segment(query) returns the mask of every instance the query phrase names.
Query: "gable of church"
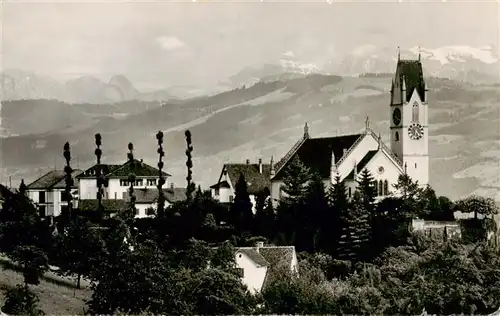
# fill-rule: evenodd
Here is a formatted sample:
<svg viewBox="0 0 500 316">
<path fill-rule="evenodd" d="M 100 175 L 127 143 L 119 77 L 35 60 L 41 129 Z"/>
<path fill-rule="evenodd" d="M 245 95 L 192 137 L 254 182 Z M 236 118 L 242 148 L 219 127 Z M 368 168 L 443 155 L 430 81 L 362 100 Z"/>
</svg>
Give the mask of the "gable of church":
<svg viewBox="0 0 500 316">
<path fill-rule="evenodd" d="M 335 163 L 338 163 L 344 155 L 363 134 L 354 134 L 352 135 L 348 135 L 335 137 L 315 138 L 307 138 L 302 144 L 277 171 L 272 181 L 282 180 L 284 176 L 287 164 L 297 155 L 303 164 L 312 171 L 318 172 L 322 178 L 330 178 L 331 172 L 331 163 L 332 151 L 335 156 Z"/>
</svg>

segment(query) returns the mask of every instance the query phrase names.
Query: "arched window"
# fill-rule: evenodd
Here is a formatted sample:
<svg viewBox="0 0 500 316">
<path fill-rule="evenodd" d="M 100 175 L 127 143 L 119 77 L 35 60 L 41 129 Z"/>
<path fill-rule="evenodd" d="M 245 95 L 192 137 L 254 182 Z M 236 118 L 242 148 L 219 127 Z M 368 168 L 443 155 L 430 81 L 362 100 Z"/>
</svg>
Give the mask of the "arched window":
<svg viewBox="0 0 500 316">
<path fill-rule="evenodd" d="M 399 141 L 399 134 L 396 130 L 395 135 L 395 141 Z"/>
<path fill-rule="evenodd" d="M 378 187 L 378 196 L 380 196 L 384 195 L 383 190 L 383 181 L 381 180 L 379 180 Z"/>
<path fill-rule="evenodd" d="M 412 114 L 412 121 L 414 122 L 418 122 L 419 120 L 419 109 L 418 104 L 416 101 L 413 105 Z"/>
<path fill-rule="evenodd" d="M 352 190 L 350 186 L 348 189 L 348 197 L 351 198 L 352 194 Z"/>
<path fill-rule="evenodd" d="M 384 195 L 388 195 L 389 193 L 388 186 L 388 182 L 386 179 L 384 182 Z"/>
</svg>

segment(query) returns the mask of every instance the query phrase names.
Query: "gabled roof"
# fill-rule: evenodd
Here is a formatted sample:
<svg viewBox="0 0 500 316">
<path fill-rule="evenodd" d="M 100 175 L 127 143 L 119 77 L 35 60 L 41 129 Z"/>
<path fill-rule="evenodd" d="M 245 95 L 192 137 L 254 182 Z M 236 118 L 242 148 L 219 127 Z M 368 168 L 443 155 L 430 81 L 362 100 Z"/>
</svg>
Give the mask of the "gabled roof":
<svg viewBox="0 0 500 316">
<path fill-rule="evenodd" d="M 256 248 L 252 247 L 238 247 L 240 248 L 236 248 L 236 252 L 240 252 L 244 254 L 257 264 L 261 266 L 269 266 L 269 262 L 258 252 L 257 252 Z"/>
<path fill-rule="evenodd" d="M 268 285 L 280 277 L 279 273 L 282 268 L 290 269 L 294 256 L 295 250 L 295 246 L 265 246 L 259 248 L 259 252 L 265 259 L 269 264 L 267 272 L 263 285 L 263 289 Z"/>
<path fill-rule="evenodd" d="M 144 188 L 139 189 L 137 188 L 133 190 L 136 197 L 136 203 L 148 203 L 146 204 L 155 203 L 158 201 L 158 189 L 142 189 Z M 165 188 L 163 190 L 166 200 L 171 203 L 181 201 L 186 199 L 186 188 Z M 128 201 L 128 195 L 127 198 Z"/>
<path fill-rule="evenodd" d="M 65 179 L 65 174 L 64 170 L 51 170 L 34 181 L 27 186 L 27 190 L 37 190 L 58 189 L 65 188 L 64 177 Z M 83 171 L 77 169 L 73 171 L 72 175 L 74 179 Z M 77 187 L 77 183 L 74 183 L 73 189 Z"/>
<path fill-rule="evenodd" d="M 360 138 L 365 134 L 354 134 L 350 135 L 346 135 L 334 137 L 316 138 L 308 138 L 301 144 L 291 158 L 297 154 L 304 165 L 312 170 L 316 170 L 320 174 L 322 178 L 330 178 L 332 150 L 335 156 L 335 164 L 344 156 L 344 150 L 349 150 L 359 137 Z M 284 175 L 285 164 L 278 170 L 276 170 L 276 175 L 272 178 L 277 180 L 282 179 Z"/>
<path fill-rule="evenodd" d="M 137 177 L 158 177 L 159 173 L 159 170 L 141 161 L 135 159 L 132 161 L 128 161 L 119 167 L 110 172 L 107 176 L 107 178 L 127 178 L 132 172 Z M 163 176 L 169 176 L 171 175 L 162 171 Z"/>
<path fill-rule="evenodd" d="M 92 178 L 92 179 L 96 177 L 96 174 L 97 164 L 82 172 L 79 176 L 77 176 L 78 179 L 85 178 Z M 104 176 L 106 176 L 113 171 L 121 167 L 121 165 L 111 164 L 101 164 L 101 169 Z"/>
<path fill-rule="evenodd" d="M 399 78 L 400 82 L 400 87 L 404 86 L 403 85 L 403 80 L 406 87 L 406 101 L 409 101 L 415 89 L 423 103 L 425 100 L 425 84 L 423 74 L 423 69 L 420 60 L 398 60 L 396 72 L 396 78 Z"/>
<path fill-rule="evenodd" d="M 370 161 L 375 155 L 378 151 L 379 150 L 371 150 L 365 155 L 359 163 L 357 163 L 356 170 L 357 173 L 359 174 L 363 169 Z M 347 179 L 351 180 L 354 179 L 354 167 L 353 165 L 353 169 L 346 178 Z"/>
<path fill-rule="evenodd" d="M 259 172 L 259 164 L 236 164 L 232 163 L 230 164 L 225 164 L 219 180 L 219 184 L 224 176 L 224 172 L 226 172 L 233 188 L 235 188 L 238 180 L 239 180 L 240 174 L 243 174 L 247 183 L 248 189 L 248 194 L 256 194 L 262 192 L 266 188 L 270 189 L 271 182 L 270 179 L 270 164 L 262 164 L 262 173 Z"/>
<path fill-rule="evenodd" d="M 65 180 L 65 176 L 63 176 L 63 178 L 58 182 L 52 186 L 52 189 L 65 189 L 66 187 Z M 82 170 L 73 170 L 72 174 L 72 178 L 75 180 L 78 176 L 78 175 L 82 173 Z M 74 181 L 74 184 L 72 188 L 78 188 L 78 184 L 77 181 Z"/>
<path fill-rule="evenodd" d="M 212 189 L 213 187 L 213 189 L 218 188 L 230 188 L 230 184 L 226 181 L 222 181 L 220 182 L 215 184 L 209 187 Z"/>
</svg>

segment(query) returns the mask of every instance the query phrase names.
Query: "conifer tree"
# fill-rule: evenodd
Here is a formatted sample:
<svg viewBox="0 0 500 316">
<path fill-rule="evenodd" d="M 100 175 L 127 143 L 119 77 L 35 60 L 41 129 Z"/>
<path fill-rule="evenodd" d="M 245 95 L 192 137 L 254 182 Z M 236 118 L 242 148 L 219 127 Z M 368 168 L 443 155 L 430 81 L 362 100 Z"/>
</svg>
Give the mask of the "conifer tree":
<svg viewBox="0 0 500 316">
<path fill-rule="evenodd" d="M 320 243 L 322 249 L 331 255 L 335 255 L 337 248 L 337 244 L 340 239 L 342 226 L 342 219 L 346 217 L 349 210 L 349 205 L 347 193 L 347 188 L 344 181 L 341 181 L 340 173 L 336 173 L 334 180 L 328 191 L 328 199 L 330 212 L 328 212 L 321 222 L 322 224 L 321 228 Z"/>
<path fill-rule="evenodd" d="M 307 190 L 307 184 L 311 179 L 311 174 L 309 169 L 303 164 L 298 156 L 294 156 L 294 157 L 289 163 L 284 171 L 284 176 L 282 190 L 286 195 L 283 200 L 284 201 L 290 203 L 297 203 L 305 197 Z"/>
<path fill-rule="evenodd" d="M 136 210 L 135 204 L 136 198 L 134 192 L 134 185 L 136 180 L 136 176 L 134 172 L 135 168 L 135 164 L 133 152 L 133 145 L 134 144 L 130 143 L 128 145 L 129 153 L 127 154 L 131 172 L 128 176 L 128 180 L 130 183 L 129 191 L 130 207 L 130 213 L 128 217 L 126 217 L 130 220 L 134 220 L 132 219 L 135 218 Z"/>
<path fill-rule="evenodd" d="M 364 207 L 370 214 L 373 213 L 375 205 L 375 200 L 377 195 L 377 191 L 376 182 L 374 178 L 368 169 L 364 169 L 361 173 L 359 178 L 356 180 L 358 185 L 356 189 L 360 192 Z"/>
<path fill-rule="evenodd" d="M 368 256 L 368 252 L 370 244 L 370 240 L 371 230 L 369 214 L 365 211 L 363 200 L 360 192 L 356 191 L 353 196 L 352 200 L 349 204 L 349 210 L 341 219 L 342 226 L 341 230 L 341 234 L 338 247 L 338 257 L 343 260 L 360 261 L 366 260 Z"/>
<path fill-rule="evenodd" d="M 163 171 L 164 164 L 162 160 L 165 154 L 163 147 L 163 138 L 164 136 L 162 131 L 160 131 L 156 134 L 156 138 L 158 143 L 158 147 L 157 151 L 159 156 L 158 165 L 159 174 L 158 191 L 158 200 L 157 213 L 159 217 L 164 217 L 165 201 L 165 196 L 163 190 L 163 186 L 165 182 L 165 179 L 163 175 Z"/>
<path fill-rule="evenodd" d="M 195 190 L 195 185 L 192 181 L 192 169 L 193 165 L 192 160 L 192 153 L 193 149 L 191 135 L 191 131 L 187 130 L 186 129 L 185 134 L 187 148 L 185 152 L 186 154 L 187 159 L 186 163 L 187 171 L 187 178 L 186 176 L 187 184 L 186 193 L 187 201 L 189 202 L 192 200 L 193 196 L 192 196 Z"/>
<path fill-rule="evenodd" d="M 252 227 L 253 221 L 252 203 L 249 196 L 247 183 L 245 178 L 243 174 L 240 174 L 239 178 L 235 186 L 235 197 L 233 202 L 231 206 L 231 213 L 234 218 L 235 219 L 233 223 L 236 229 L 241 233 L 250 231 Z"/>
<path fill-rule="evenodd" d="M 303 207 L 298 208 L 300 211 L 296 231 L 299 232 L 298 239 L 302 241 L 304 250 L 311 251 L 320 248 L 320 236 L 322 229 L 323 222 L 327 217 L 329 212 L 330 212 L 328 204 L 323 180 L 318 172 L 313 172 L 311 180 L 307 186 L 307 190 Z"/>
<path fill-rule="evenodd" d="M 273 237 L 275 232 L 273 226 L 275 220 L 275 216 L 271 199 L 270 192 L 268 188 L 263 190 L 263 191 L 256 195 L 255 201 L 256 205 L 255 220 L 254 232 L 255 236 L 263 236 L 269 239 Z"/>
</svg>

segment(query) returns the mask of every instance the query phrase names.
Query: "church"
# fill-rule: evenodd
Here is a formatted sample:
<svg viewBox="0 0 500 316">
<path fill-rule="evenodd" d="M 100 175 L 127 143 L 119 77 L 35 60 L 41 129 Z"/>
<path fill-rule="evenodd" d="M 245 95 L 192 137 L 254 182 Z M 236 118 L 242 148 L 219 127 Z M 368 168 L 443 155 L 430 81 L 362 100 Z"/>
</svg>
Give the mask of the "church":
<svg viewBox="0 0 500 316">
<path fill-rule="evenodd" d="M 314 138 L 310 136 L 306 122 L 303 135 L 281 160 L 274 163 L 272 157 L 270 163 L 263 166 L 260 161 L 255 166 L 247 161 L 246 168 L 237 168 L 241 170 L 252 170 L 252 182 L 259 183 L 259 188 L 266 187 L 270 192 L 271 199 L 277 203 L 283 196 L 282 185 L 287 166 L 296 155 L 305 166 L 320 173 L 327 188 L 333 183 L 336 175 L 346 184 L 348 197 L 352 195 L 356 189 L 356 178 L 366 168 L 377 181 L 377 194 L 381 199 L 391 193 L 399 175 L 406 173 L 421 186 L 427 186 L 429 182 L 428 123 L 428 110 L 427 87 L 423 75 L 423 69 L 420 57 L 416 60 L 401 60 L 398 55 L 398 60 L 390 91 L 390 100 L 387 113 L 390 121 L 390 144 L 383 143 L 379 134 L 371 128 L 367 117 L 363 133 L 332 137 Z M 233 175 L 233 179 L 227 179 L 227 169 L 240 164 L 225 164 L 217 185 L 212 186 L 212 196 L 222 202 L 231 202 L 234 195 L 234 185 L 239 175 Z M 223 201 L 222 196 L 227 197 L 228 201 Z M 221 190 L 228 191 L 221 194 Z"/>
</svg>

